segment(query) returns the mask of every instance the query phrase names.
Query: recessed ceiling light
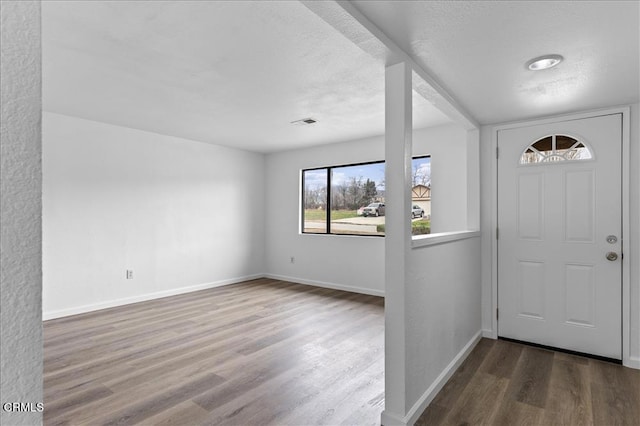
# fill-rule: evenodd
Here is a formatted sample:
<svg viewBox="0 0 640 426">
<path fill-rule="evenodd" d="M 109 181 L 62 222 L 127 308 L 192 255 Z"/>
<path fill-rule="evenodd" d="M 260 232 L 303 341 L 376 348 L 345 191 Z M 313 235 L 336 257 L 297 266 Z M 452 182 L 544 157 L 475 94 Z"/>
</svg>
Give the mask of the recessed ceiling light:
<svg viewBox="0 0 640 426">
<path fill-rule="evenodd" d="M 527 62 L 527 68 L 533 71 L 537 71 L 551 68 L 557 65 L 564 59 L 561 55 L 554 54 L 552 55 L 546 55 L 535 58 Z"/>
<path fill-rule="evenodd" d="M 299 120 L 298 120 L 291 122 L 291 124 L 298 125 L 308 125 L 313 124 L 317 122 L 315 119 L 311 118 L 307 118 Z"/>
</svg>

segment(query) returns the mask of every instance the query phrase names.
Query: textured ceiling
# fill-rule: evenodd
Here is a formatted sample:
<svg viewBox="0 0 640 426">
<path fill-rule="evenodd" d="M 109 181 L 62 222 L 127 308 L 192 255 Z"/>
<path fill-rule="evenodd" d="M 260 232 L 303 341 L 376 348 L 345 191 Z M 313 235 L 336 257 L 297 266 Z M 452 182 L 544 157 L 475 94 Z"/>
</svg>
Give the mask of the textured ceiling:
<svg viewBox="0 0 640 426">
<path fill-rule="evenodd" d="M 43 101 L 45 110 L 180 137 L 261 152 L 282 150 L 384 134 L 384 65 L 363 51 L 299 2 L 238 2 L 200 1 L 142 2 L 69 1 L 65 2 L 43 2 Z M 448 118 L 421 97 L 414 95 L 415 123 L 417 128 L 451 122 Z M 313 116 L 318 122 L 310 126 L 293 126 L 289 122 Z"/>
<path fill-rule="evenodd" d="M 335 28 L 313 12 L 318 4 L 292 1 L 50 1 L 43 2 L 43 99 L 46 110 L 164 134 L 262 152 L 270 152 L 382 134 L 384 130 L 384 61 L 348 35 L 363 33 L 353 20 L 341 19 L 355 28 Z M 640 1 L 352 1 L 352 5 L 419 64 L 460 104 L 469 116 L 484 125 L 638 102 L 640 89 Z M 449 118 L 414 93 L 414 127 L 418 128 L 450 122 Z M 529 58 L 555 52 L 567 58 L 557 68 L 534 73 L 524 67 Z M 313 116 L 319 122 L 310 126 L 292 126 L 289 122 Z"/>
<path fill-rule="evenodd" d="M 640 97 L 640 1 L 353 1 L 352 4 L 435 78 L 480 124 L 497 123 L 570 112 L 638 102 Z M 558 67 L 533 73 L 525 68 L 525 63 L 532 58 L 549 53 L 562 54 L 566 59 Z"/>
</svg>

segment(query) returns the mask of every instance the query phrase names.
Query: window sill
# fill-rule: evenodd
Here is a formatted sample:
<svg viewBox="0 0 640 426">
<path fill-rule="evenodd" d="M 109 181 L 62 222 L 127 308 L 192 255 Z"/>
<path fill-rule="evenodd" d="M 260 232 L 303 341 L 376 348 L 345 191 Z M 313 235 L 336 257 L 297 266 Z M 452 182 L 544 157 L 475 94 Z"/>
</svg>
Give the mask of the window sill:
<svg viewBox="0 0 640 426">
<path fill-rule="evenodd" d="M 468 231 L 459 231 L 438 233 L 413 237 L 411 245 L 412 249 L 457 241 L 472 238 L 478 237 L 482 234 L 478 231 L 466 230 Z"/>
<path fill-rule="evenodd" d="M 384 235 L 357 234 L 348 234 L 326 233 L 320 233 L 302 232 L 298 232 L 298 235 L 304 236 L 327 237 L 344 237 L 351 238 L 355 237 L 376 238 L 381 238 L 384 242 Z"/>
</svg>

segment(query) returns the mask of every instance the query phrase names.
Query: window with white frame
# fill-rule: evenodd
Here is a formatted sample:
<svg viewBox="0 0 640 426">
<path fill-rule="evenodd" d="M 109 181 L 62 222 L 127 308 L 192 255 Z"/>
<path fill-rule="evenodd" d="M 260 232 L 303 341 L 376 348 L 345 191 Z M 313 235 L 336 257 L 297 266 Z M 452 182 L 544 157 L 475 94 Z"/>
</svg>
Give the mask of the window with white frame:
<svg viewBox="0 0 640 426">
<path fill-rule="evenodd" d="M 302 170 L 302 232 L 309 234 L 322 234 L 384 236 L 386 207 L 385 200 L 385 161 L 363 163 L 332 166 Z M 430 155 L 413 158 L 412 165 L 412 231 L 414 235 L 430 233 L 430 192 L 431 188 L 430 169 Z"/>
</svg>

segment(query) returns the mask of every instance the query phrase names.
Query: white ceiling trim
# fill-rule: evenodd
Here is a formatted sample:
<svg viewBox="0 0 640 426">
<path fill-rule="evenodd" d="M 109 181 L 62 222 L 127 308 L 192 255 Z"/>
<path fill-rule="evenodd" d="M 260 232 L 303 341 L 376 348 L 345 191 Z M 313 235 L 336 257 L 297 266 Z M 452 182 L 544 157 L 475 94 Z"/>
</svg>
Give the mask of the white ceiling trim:
<svg viewBox="0 0 640 426">
<path fill-rule="evenodd" d="M 425 70 L 407 53 L 348 1 L 325 1 L 301 0 L 301 3 L 346 37 L 363 50 L 382 62 L 387 66 L 402 62 L 408 63 L 413 71 L 413 89 L 442 112 L 457 123 L 470 130 L 479 128 L 479 124 L 475 118 L 463 108 L 451 94 L 439 83 L 437 79 Z"/>
</svg>

